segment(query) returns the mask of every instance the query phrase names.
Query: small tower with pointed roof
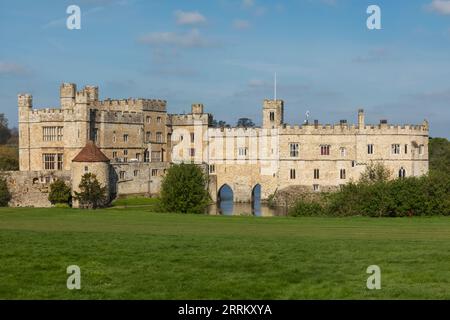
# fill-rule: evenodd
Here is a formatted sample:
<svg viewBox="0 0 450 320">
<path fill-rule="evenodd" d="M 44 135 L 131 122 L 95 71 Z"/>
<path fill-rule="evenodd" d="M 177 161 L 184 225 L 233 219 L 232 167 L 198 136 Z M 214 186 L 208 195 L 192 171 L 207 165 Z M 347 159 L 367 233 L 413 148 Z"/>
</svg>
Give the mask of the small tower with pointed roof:
<svg viewBox="0 0 450 320">
<path fill-rule="evenodd" d="M 106 187 L 107 196 L 109 200 L 110 190 L 110 159 L 97 147 L 93 141 L 88 141 L 85 146 L 72 161 L 72 193 L 79 192 L 79 185 L 84 174 L 89 173 L 95 174 L 97 179 L 101 185 Z M 73 207 L 78 208 L 79 204 L 75 199 L 73 202 Z"/>
</svg>

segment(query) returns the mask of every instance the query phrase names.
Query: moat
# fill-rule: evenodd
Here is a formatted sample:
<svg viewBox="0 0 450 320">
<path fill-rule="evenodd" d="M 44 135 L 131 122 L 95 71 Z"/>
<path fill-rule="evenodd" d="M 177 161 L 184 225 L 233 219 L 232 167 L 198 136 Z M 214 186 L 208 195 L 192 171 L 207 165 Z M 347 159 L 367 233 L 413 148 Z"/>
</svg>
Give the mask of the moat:
<svg viewBox="0 0 450 320">
<path fill-rule="evenodd" d="M 287 214 L 286 209 L 282 207 L 271 208 L 266 204 L 261 201 L 261 192 L 260 188 L 255 188 L 253 196 L 253 202 L 245 203 L 233 203 L 233 191 L 229 188 L 222 188 L 220 195 L 220 200 L 217 204 L 211 205 L 208 209 L 208 213 L 212 215 L 226 215 L 230 216 L 232 215 L 255 216 L 267 217 L 274 216 L 283 216 Z"/>
</svg>

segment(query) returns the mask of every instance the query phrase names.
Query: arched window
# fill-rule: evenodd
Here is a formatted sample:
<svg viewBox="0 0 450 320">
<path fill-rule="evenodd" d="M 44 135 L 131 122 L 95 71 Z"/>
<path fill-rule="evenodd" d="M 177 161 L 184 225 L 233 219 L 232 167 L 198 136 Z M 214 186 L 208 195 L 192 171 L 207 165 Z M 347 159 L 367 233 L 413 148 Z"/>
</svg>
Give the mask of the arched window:
<svg viewBox="0 0 450 320">
<path fill-rule="evenodd" d="M 399 178 L 401 178 L 401 179 L 406 177 L 406 171 L 402 166 L 399 171 Z"/>
</svg>

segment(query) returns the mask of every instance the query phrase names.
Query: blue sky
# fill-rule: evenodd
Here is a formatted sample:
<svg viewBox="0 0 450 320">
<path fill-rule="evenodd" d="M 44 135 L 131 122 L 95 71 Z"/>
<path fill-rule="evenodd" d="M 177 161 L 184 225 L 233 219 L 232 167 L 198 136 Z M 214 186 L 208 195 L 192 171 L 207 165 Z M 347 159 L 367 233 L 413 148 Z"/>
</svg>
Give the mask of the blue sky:
<svg viewBox="0 0 450 320">
<path fill-rule="evenodd" d="M 12 126 L 17 122 L 16 96 L 20 91 L 33 93 L 35 107 L 58 106 L 58 90 L 61 82 L 74 82 L 81 86 L 88 84 L 99 85 L 101 99 L 137 97 L 167 99 L 170 113 L 189 111 L 191 103 L 200 102 L 218 119 L 234 124 L 239 117 L 249 117 L 259 124 L 261 120 L 261 106 L 263 98 L 273 98 L 273 72 L 278 74 L 278 98 L 285 99 L 285 122 L 292 124 L 302 123 L 307 110 L 322 123 L 334 123 L 343 118 L 355 123 L 358 108 L 366 108 L 367 121 L 377 124 L 381 118 L 398 124 L 421 123 L 425 117 L 430 121 L 432 136 L 450 137 L 450 0 L 294 0 L 290 1 L 236 0 L 151 0 L 8 1 L 0 0 L 0 112 L 6 113 Z M 66 8 L 73 4 L 80 6 L 82 14 L 81 30 L 67 30 L 66 25 Z M 372 4 L 380 5 L 382 16 L 382 30 L 368 30 L 366 8 Z"/>
</svg>

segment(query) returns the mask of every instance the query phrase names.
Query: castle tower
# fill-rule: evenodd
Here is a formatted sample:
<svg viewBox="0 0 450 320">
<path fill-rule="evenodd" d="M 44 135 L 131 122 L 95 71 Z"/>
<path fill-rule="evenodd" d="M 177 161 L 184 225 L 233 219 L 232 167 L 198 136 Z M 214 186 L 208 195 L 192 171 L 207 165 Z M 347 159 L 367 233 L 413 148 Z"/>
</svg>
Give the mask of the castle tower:
<svg viewBox="0 0 450 320">
<path fill-rule="evenodd" d="M 76 84 L 70 83 L 63 83 L 60 87 L 60 105 L 62 109 L 71 109 L 74 107 L 75 103 L 76 90 L 77 90 Z"/>
<path fill-rule="evenodd" d="M 18 98 L 19 128 L 19 170 L 24 171 L 29 170 L 31 165 L 30 162 L 30 123 L 29 125 L 30 120 L 29 118 L 32 111 L 33 97 L 29 94 L 19 94 Z"/>
<path fill-rule="evenodd" d="M 192 112 L 192 114 L 203 114 L 204 112 L 204 105 L 202 104 L 192 104 L 191 108 Z"/>
<path fill-rule="evenodd" d="M 87 94 L 89 102 L 97 102 L 99 97 L 99 91 L 98 86 L 85 86 L 84 90 Z"/>
<path fill-rule="evenodd" d="M 265 99 L 263 105 L 263 128 L 267 129 L 271 129 L 279 127 L 284 121 L 284 100 L 273 100 Z"/>
<path fill-rule="evenodd" d="M 109 203 L 110 191 L 110 159 L 97 147 L 93 141 L 88 141 L 85 146 L 80 152 L 72 161 L 72 192 L 74 197 L 76 192 L 80 191 L 79 185 L 84 174 L 89 173 L 94 174 L 101 185 L 106 187 L 106 194 Z M 73 200 L 73 207 L 76 208 L 81 207 L 77 200 Z"/>
</svg>

